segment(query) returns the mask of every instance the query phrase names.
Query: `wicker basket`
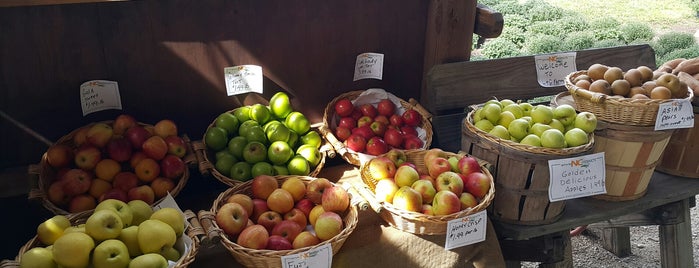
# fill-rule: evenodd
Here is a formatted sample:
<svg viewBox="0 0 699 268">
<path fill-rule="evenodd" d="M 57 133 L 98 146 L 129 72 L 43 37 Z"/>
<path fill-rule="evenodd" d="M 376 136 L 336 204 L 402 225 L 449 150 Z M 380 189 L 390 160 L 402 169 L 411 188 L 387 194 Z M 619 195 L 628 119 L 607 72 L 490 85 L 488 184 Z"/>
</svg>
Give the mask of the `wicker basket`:
<svg viewBox="0 0 699 268">
<path fill-rule="evenodd" d="M 336 97 L 326 106 L 323 117 L 323 125 L 320 129 L 321 133 L 334 149 L 344 160 L 353 165 L 360 166 L 362 162 L 373 157 L 369 155 L 353 151 L 346 147 L 344 143 L 340 141 L 334 134 L 335 129 L 339 118 L 336 114 L 334 107 L 336 102 L 343 98 L 347 98 L 353 102 L 361 95 L 370 90 L 357 90 L 340 94 Z M 425 137 L 423 141 L 423 149 L 430 148 L 432 140 L 433 133 L 431 121 L 431 114 L 413 98 L 406 101 L 380 89 L 369 89 L 373 92 L 378 92 L 384 96 L 397 99 L 400 103 L 399 109 L 413 109 L 422 115 L 422 122 L 418 127 L 422 128 L 425 132 Z"/>
<path fill-rule="evenodd" d="M 223 183 L 231 187 L 241 184 L 242 181 L 230 178 L 230 176 L 223 174 L 216 169 L 214 165 L 215 161 L 215 153 L 206 146 L 205 138 L 202 141 L 193 143 L 193 147 L 199 160 L 199 169 L 202 174 L 210 174 Z M 325 143 L 320 146 L 321 159 L 319 163 L 308 175 L 312 177 L 317 175 L 325 164 L 326 158 L 332 150 L 330 144 Z M 311 131 L 315 131 L 322 135 L 322 132 L 319 131 L 319 125 L 311 125 Z M 207 130 L 214 126 L 215 126 L 215 120 L 207 126 Z M 229 110 L 228 113 L 233 113 L 233 110 Z"/>
<path fill-rule="evenodd" d="M 356 206 L 350 205 L 346 214 L 342 216 L 344 224 L 344 229 L 337 235 L 331 239 L 323 241 L 315 246 L 289 250 L 276 250 L 256 249 L 246 248 L 235 243 L 228 235 L 222 234 L 221 239 L 222 244 L 239 263 L 247 267 L 282 267 L 281 256 L 296 254 L 314 249 L 329 244 L 331 245 L 333 254 L 337 253 L 349 236 L 355 230 L 358 220 L 358 212 Z M 220 194 L 214 202 L 211 209 L 212 214 L 215 215 L 220 207 L 224 205 L 227 198 L 235 194 L 240 193 L 246 194 L 252 196 L 251 180 L 228 189 Z M 303 182 L 307 184 L 315 178 L 307 176 L 275 176 L 280 184 L 287 179 L 294 177 L 300 178 Z M 214 220 L 214 227 L 220 229 Z"/>
<path fill-rule="evenodd" d="M 48 188 L 55 178 L 58 171 L 49 165 L 47 161 L 47 156 L 45 152 L 39 164 L 30 166 L 28 174 L 38 175 L 38 180 L 37 184 L 33 186 L 28 195 L 29 199 L 39 199 L 44 207 L 55 214 L 66 215 L 70 213 L 64 208 L 51 202 L 48 198 Z M 170 193 L 174 198 L 183 189 L 187 182 L 189 177 L 189 169 L 186 167 L 184 174 L 178 179 L 176 185 Z M 193 165 L 197 161 L 189 139 L 186 135 L 182 136 L 187 146 L 187 153 L 182 160 L 188 165 Z M 79 128 L 60 138 L 55 144 L 65 144 L 72 148 L 76 147 L 73 141 L 73 138 L 81 128 Z M 89 127 L 98 123 L 106 123 L 111 125 L 112 121 L 102 121 L 89 124 L 83 128 Z M 154 202 L 153 206 L 158 204 L 164 199 L 162 198 Z M 151 127 L 153 126 L 142 123 L 138 124 L 142 126 Z"/>
<path fill-rule="evenodd" d="M 181 255 L 180 259 L 176 262 L 172 268 L 185 268 L 195 260 L 195 257 L 199 250 L 199 238 L 192 231 L 192 225 L 190 225 L 184 234 L 190 238 L 192 242 L 187 252 Z M 5 268 L 16 267 L 20 267 L 21 258 L 24 253 L 37 246 L 43 246 L 36 235 L 25 244 L 25 245 L 21 247 L 18 254 L 14 260 L 6 260 L 3 262 L 1 267 Z M 85 211 L 78 213 L 67 215 L 67 216 L 73 226 L 85 223 L 86 221 L 93 211 Z M 189 215 L 196 215 L 190 211 L 184 212 L 185 220 L 191 223 L 193 221 L 197 221 L 196 217 L 190 219 Z M 97 241 L 94 245 L 98 245 Z"/>
<path fill-rule="evenodd" d="M 377 201 L 374 194 L 375 186 L 378 180 L 372 177 L 368 170 L 368 165 L 365 164 L 360 167 L 360 173 L 362 180 L 368 189 L 364 191 L 360 191 L 369 202 L 373 209 L 379 213 L 380 217 L 396 229 L 406 232 L 421 235 L 435 235 L 446 234 L 447 230 L 448 221 L 477 213 L 484 210 L 489 206 L 495 195 L 495 188 L 491 173 L 486 167 L 488 164 L 480 160 L 481 166 L 481 171 L 492 179 L 489 191 L 483 199 L 479 200 L 479 204 L 472 208 L 466 209 L 453 214 L 434 216 L 421 213 L 403 210 L 397 208 L 390 203 Z M 424 167 L 424 155 L 427 150 L 405 150 L 406 161 L 414 164 L 419 168 Z M 458 156 L 464 156 L 449 152 L 442 152 L 443 157 Z"/>
<path fill-rule="evenodd" d="M 575 101 L 578 110 L 591 112 L 596 115 L 599 119 L 609 122 L 618 124 L 638 126 L 654 126 L 656 121 L 657 112 L 661 103 L 672 101 L 673 100 L 645 99 L 637 99 L 613 97 L 605 94 L 593 92 L 576 86 L 572 83 L 576 77 L 587 74 L 587 71 L 577 71 L 566 76 L 565 80 L 565 84 Z M 693 90 L 689 89 L 685 99 L 690 101 L 694 98 Z"/>
</svg>

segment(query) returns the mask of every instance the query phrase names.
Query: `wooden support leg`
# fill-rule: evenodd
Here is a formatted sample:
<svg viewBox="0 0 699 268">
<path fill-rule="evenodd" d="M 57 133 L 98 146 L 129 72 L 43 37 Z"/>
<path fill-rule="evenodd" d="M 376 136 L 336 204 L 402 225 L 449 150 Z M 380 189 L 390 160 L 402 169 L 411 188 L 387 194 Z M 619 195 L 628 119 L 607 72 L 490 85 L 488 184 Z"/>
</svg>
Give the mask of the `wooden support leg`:
<svg viewBox="0 0 699 268">
<path fill-rule="evenodd" d="M 568 232 L 563 232 L 562 238 L 563 244 L 563 260 L 553 263 L 541 263 L 538 267 L 545 268 L 573 268 L 572 245 L 571 239 Z"/>
<path fill-rule="evenodd" d="M 630 256 L 631 252 L 630 237 L 630 232 L 629 227 L 612 227 L 610 228 L 602 228 L 602 244 L 604 248 L 619 257 L 625 257 Z"/>
<path fill-rule="evenodd" d="M 692 241 L 690 209 L 690 200 L 687 199 L 680 202 L 682 207 L 681 214 L 678 218 L 681 219 L 678 223 L 663 225 L 659 225 L 659 233 L 661 261 L 662 267 L 694 267 L 693 254 L 693 246 Z"/>
</svg>

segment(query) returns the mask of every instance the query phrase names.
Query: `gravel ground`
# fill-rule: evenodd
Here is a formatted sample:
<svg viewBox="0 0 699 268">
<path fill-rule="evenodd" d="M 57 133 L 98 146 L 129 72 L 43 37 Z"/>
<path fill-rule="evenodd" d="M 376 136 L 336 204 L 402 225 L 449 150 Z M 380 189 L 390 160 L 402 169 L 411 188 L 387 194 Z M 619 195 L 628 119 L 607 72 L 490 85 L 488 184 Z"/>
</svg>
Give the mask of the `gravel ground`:
<svg viewBox="0 0 699 268">
<path fill-rule="evenodd" d="M 659 235 L 657 226 L 639 226 L 630 228 L 631 256 L 620 258 L 603 248 L 601 242 L 600 237 L 601 233 L 598 229 L 592 228 L 585 230 L 582 234 L 571 239 L 573 250 L 574 267 L 599 267 L 628 268 L 653 267 L 660 267 Z M 699 208 L 695 207 L 690 209 L 691 217 L 691 227 L 695 267 L 699 267 Z M 521 267 L 531 268 L 538 267 L 538 263 L 527 262 L 523 262 Z"/>
</svg>

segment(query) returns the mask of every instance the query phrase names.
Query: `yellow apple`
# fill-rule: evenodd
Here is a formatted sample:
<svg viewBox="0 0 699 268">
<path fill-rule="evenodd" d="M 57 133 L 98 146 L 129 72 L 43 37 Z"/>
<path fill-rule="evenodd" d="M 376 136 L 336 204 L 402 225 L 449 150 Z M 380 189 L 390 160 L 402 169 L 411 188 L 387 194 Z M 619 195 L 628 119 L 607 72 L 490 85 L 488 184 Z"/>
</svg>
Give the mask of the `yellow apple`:
<svg viewBox="0 0 699 268">
<path fill-rule="evenodd" d="M 182 213 L 178 210 L 174 208 L 166 207 L 153 212 L 150 219 L 159 220 L 169 225 L 175 231 L 177 238 L 183 234 L 185 226 L 184 221 L 184 217 Z"/>
<path fill-rule="evenodd" d="M 29 250 L 22 254 L 21 259 L 19 266 L 21 268 L 53 268 L 57 267 L 57 265 L 53 258 L 52 251 L 46 248 L 42 247 L 36 247 Z"/>
<path fill-rule="evenodd" d="M 138 232 L 139 226 L 134 225 L 123 229 L 122 230 L 118 238 L 120 240 L 125 244 L 128 250 L 131 257 L 135 257 L 142 254 L 138 241 Z"/>
<path fill-rule="evenodd" d="M 131 225 L 138 225 L 142 222 L 150 218 L 153 213 L 153 209 L 151 208 L 149 204 L 142 200 L 136 199 L 128 202 L 128 206 L 131 208 L 133 216 Z"/>
<path fill-rule="evenodd" d="M 128 268 L 168 268 L 168 262 L 166 258 L 161 255 L 156 253 L 147 253 L 149 254 L 144 254 L 134 258 L 129 264 Z"/>
<path fill-rule="evenodd" d="M 168 260 L 170 261 L 177 262 L 179 259 L 181 255 L 179 251 L 173 247 L 166 247 L 161 250 L 160 254 Z"/>
<path fill-rule="evenodd" d="M 114 199 L 107 199 L 100 202 L 95 208 L 95 212 L 102 210 L 111 210 L 117 213 L 121 219 L 124 226 L 131 226 L 133 219 L 133 213 L 130 206 L 125 202 L 120 200 Z"/>
<path fill-rule="evenodd" d="M 90 216 L 88 218 L 85 224 L 85 230 L 87 234 L 97 241 L 101 241 L 109 239 L 117 238 L 124 226 L 122 221 L 120 217 L 117 213 L 112 210 L 101 210 L 95 212 Z"/>
<path fill-rule="evenodd" d="M 71 224 L 67 217 L 63 215 L 57 215 L 41 223 L 37 228 L 37 237 L 43 244 L 47 245 L 51 245 L 63 234 L 65 229 L 71 226 Z"/>
<path fill-rule="evenodd" d="M 143 222 L 139 225 L 137 237 L 140 249 L 144 253 L 159 253 L 164 247 L 171 247 L 175 244 L 177 237 L 175 232 L 170 225 L 162 221 L 155 219 L 150 219 Z"/>
<path fill-rule="evenodd" d="M 84 233 L 78 232 L 74 232 L 65 234 L 55 241 L 52 248 L 52 253 L 54 257 L 54 261 L 59 265 L 63 267 L 87 267 L 90 263 L 90 256 L 92 251 L 95 246 L 95 243 L 92 237 Z"/>
<path fill-rule="evenodd" d="M 127 267 L 131 259 L 126 245 L 122 241 L 115 239 L 108 239 L 100 243 L 94 248 L 92 258 L 92 263 L 94 268 L 118 268 Z"/>
</svg>

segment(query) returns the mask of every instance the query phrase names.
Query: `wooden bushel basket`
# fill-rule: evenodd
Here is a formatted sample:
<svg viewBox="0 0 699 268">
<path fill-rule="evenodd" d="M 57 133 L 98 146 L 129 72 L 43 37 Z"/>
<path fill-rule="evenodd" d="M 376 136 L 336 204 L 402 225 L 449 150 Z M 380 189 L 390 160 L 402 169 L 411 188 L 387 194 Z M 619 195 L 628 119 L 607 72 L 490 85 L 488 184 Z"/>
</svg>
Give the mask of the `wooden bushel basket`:
<svg viewBox="0 0 699 268">
<path fill-rule="evenodd" d="M 694 110 L 695 120 L 693 128 L 676 129 L 671 138 L 662 156 L 659 164 L 656 168 L 656 170 L 666 173 L 679 176 L 691 178 L 699 178 L 699 130 L 697 127 L 697 115 L 699 115 L 699 107 L 695 103 Z"/>
</svg>

